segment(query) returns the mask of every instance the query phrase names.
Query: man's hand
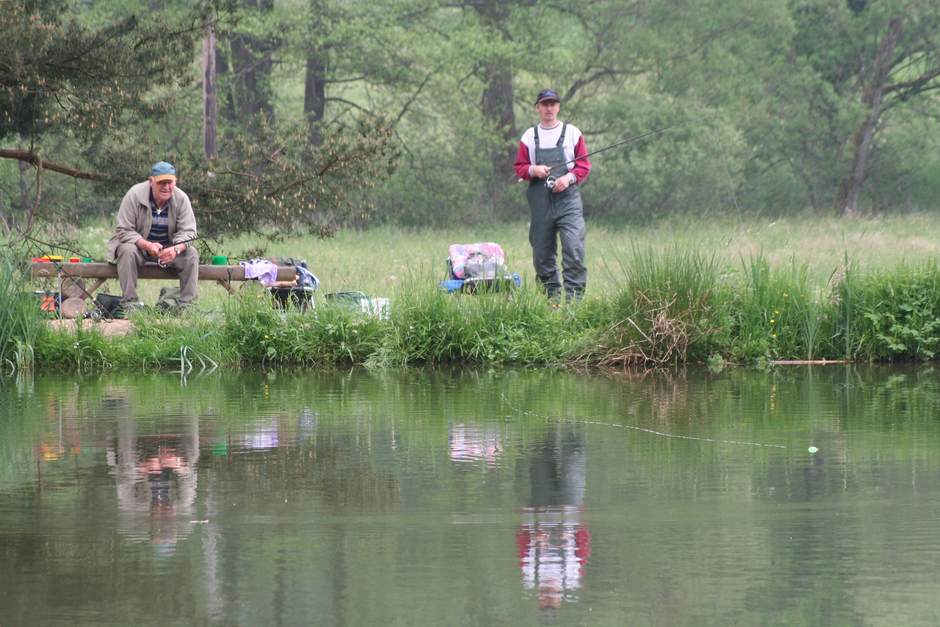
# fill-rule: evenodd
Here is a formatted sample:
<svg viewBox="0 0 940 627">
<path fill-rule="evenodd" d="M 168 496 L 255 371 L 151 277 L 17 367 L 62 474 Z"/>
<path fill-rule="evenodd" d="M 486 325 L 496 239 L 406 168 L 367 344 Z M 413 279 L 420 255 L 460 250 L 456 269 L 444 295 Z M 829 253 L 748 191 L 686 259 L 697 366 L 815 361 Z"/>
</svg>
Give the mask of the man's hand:
<svg viewBox="0 0 940 627">
<path fill-rule="evenodd" d="M 146 254 L 152 257 L 158 257 L 162 249 L 162 245 L 156 242 L 152 242 L 144 239 L 139 239 L 136 245 Z"/>
<path fill-rule="evenodd" d="M 551 172 L 551 167 L 546 165 L 533 165 L 532 168 L 532 178 L 546 178 Z"/>
<path fill-rule="evenodd" d="M 177 246 L 169 246 L 159 251 L 158 260 L 159 264 L 163 266 L 171 264 L 178 255 L 178 251 Z"/>
<path fill-rule="evenodd" d="M 570 177 L 567 175 L 558 178 L 555 182 L 552 188 L 552 192 L 556 193 L 560 193 L 565 191 L 569 187 L 570 183 Z"/>
</svg>

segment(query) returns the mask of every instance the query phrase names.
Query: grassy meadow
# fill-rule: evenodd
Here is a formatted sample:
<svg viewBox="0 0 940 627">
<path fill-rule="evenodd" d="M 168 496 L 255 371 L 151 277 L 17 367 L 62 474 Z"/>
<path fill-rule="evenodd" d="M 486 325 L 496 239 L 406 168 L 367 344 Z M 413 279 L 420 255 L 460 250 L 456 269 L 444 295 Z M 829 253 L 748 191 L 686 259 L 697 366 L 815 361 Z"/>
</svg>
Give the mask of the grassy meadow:
<svg viewBox="0 0 940 627">
<path fill-rule="evenodd" d="M 316 314 L 274 311 L 264 291 L 249 283 L 233 298 L 219 286 L 203 281 L 198 309 L 178 320 L 143 311 L 131 336 L 109 339 L 85 323 L 77 336 L 43 330 L 31 341 L 36 365 L 82 368 L 136 365 L 146 369 L 197 363 L 385 366 L 448 363 L 625 368 L 669 366 L 681 363 L 748 364 L 778 360 L 933 360 L 940 344 L 940 275 L 935 262 L 940 244 L 940 216 L 921 214 L 849 220 L 811 216 L 771 219 L 750 216 L 674 217 L 649 225 L 614 228 L 588 223 L 589 283 L 585 301 L 553 308 L 534 287 L 526 225 L 522 222 L 485 228 L 456 227 L 446 230 L 404 230 L 395 227 L 343 232 L 330 240 L 294 236 L 266 245 L 266 254 L 303 258 L 321 281 Z M 523 288 L 512 295 L 460 296 L 441 294 L 436 285 L 444 276 L 448 244 L 493 240 L 503 245 L 510 270 L 523 275 Z M 378 321 L 341 307 L 327 307 L 323 293 L 354 290 L 391 299 L 391 319 Z M 75 234 L 83 251 L 101 259 L 110 227 L 97 224 Z M 260 245 L 257 241 L 234 239 L 213 245 L 211 252 L 238 258 Z M 160 282 L 142 281 L 142 296 L 153 304 Z M 118 294 L 114 280 L 101 289 Z"/>
<path fill-rule="evenodd" d="M 940 215 L 919 214 L 850 220 L 809 215 L 787 218 L 764 219 L 751 216 L 674 216 L 651 225 L 614 228 L 588 223 L 587 260 L 589 271 L 588 296 L 607 297 L 621 289 L 630 251 L 635 247 L 664 251 L 688 248 L 715 257 L 729 274 L 743 271 L 742 262 L 760 253 L 774 269 L 796 264 L 806 267 L 814 284 L 823 286 L 848 257 L 862 273 L 906 265 L 918 265 L 940 256 Z M 321 292 L 358 290 L 377 296 L 396 298 L 402 291 L 422 290 L 444 278 L 447 247 L 451 244 L 494 240 L 503 246 L 510 269 L 531 283 L 533 277 L 526 222 L 481 227 L 458 227 L 445 230 L 406 230 L 399 228 L 378 228 L 362 231 L 342 230 L 334 238 L 288 237 L 277 243 L 263 243 L 246 238 L 230 239 L 220 244 L 212 243 L 212 252 L 242 259 L 246 251 L 263 246 L 266 254 L 306 259 L 310 268 L 321 279 Z M 97 224 L 72 235 L 80 244 L 81 250 L 103 260 L 106 241 L 110 235 L 111 225 Z M 226 294 L 220 287 L 202 282 L 202 300 L 215 305 Z M 152 281 L 143 281 L 144 295 L 157 294 L 160 288 Z M 103 288 L 117 294 L 118 286 L 112 281 Z"/>
</svg>

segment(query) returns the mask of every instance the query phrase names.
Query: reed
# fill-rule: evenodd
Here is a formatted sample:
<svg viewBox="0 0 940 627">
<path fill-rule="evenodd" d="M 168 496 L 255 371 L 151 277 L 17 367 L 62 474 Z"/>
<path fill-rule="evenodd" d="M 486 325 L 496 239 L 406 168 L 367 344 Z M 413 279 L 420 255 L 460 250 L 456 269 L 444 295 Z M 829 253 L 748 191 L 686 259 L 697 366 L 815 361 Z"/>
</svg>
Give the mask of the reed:
<svg viewBox="0 0 940 627">
<path fill-rule="evenodd" d="M 0 363 L 6 371 L 29 369 L 34 361 L 34 345 L 40 326 L 38 300 L 26 290 L 27 276 L 25 264 L 18 262 L 9 252 L 0 257 Z"/>
</svg>

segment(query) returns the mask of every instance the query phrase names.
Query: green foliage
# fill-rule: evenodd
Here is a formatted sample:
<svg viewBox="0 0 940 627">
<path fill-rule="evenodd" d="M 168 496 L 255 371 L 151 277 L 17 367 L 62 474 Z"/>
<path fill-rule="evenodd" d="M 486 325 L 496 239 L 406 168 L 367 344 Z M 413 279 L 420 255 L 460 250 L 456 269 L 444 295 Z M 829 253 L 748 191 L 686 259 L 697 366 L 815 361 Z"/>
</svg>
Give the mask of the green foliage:
<svg viewBox="0 0 940 627">
<path fill-rule="evenodd" d="M 162 2 L 160 12 L 143 0 L 76 4 L 58 0 L 14 0 L 0 18 L 0 32 L 10 52 L 0 66 L 0 138 L 38 158 L 101 175 L 100 185 L 64 184 L 28 167 L 0 166 L 0 216 L 7 225 L 32 224 L 32 216 L 64 225 L 78 213 L 112 214 L 124 191 L 158 158 L 177 161 L 206 235 L 230 236 L 242 232 L 276 236 L 295 229 L 327 236 L 341 226 L 362 226 L 377 221 L 411 226 L 477 224 L 525 216 L 525 200 L 509 166 L 521 132 L 536 121 L 531 95 L 549 83 L 563 94 L 562 117 L 583 129 L 590 150 L 651 129 L 679 125 L 666 133 L 598 156 L 584 192 L 587 213 L 617 223 L 647 221 L 675 211 L 705 215 L 745 209 L 780 215 L 807 208 L 826 211 L 838 198 L 855 152 L 855 137 L 872 111 L 865 98 L 872 88 L 871 67 L 893 16 L 904 22 L 885 87 L 862 203 L 877 210 L 931 205 L 938 185 L 934 160 L 940 140 L 928 112 L 934 108 L 940 9 L 926 0 L 845 3 L 810 0 L 773 4 L 752 0 L 655 3 L 633 7 L 611 0 L 570 7 L 519 0 L 452 5 L 432 1 L 288 0 L 281 2 Z M 203 156 L 200 41 L 206 16 L 213 15 L 217 39 L 218 153 L 211 161 Z"/>
<path fill-rule="evenodd" d="M 466 346 L 472 341 L 473 333 L 465 318 L 465 311 L 469 305 L 444 293 L 434 292 L 422 294 L 407 293 L 397 302 L 392 314 L 393 334 L 390 340 L 390 353 L 401 357 L 402 363 L 444 363 L 461 361 Z"/>
<path fill-rule="evenodd" d="M 902 268 L 892 273 L 889 277 L 876 275 L 860 279 L 854 288 L 853 301 L 857 303 L 856 333 L 859 337 L 858 355 L 872 360 L 931 360 L 936 357 L 940 343 L 940 272 L 934 262 L 919 268 Z"/>
<path fill-rule="evenodd" d="M 88 27 L 67 12 L 69 3 L 64 0 L 17 0 L 6 4 L 0 15 L 0 32 L 5 52 L 0 68 L 0 139 L 18 135 L 33 140 L 53 131 L 96 136 L 116 125 L 126 110 L 144 113 L 151 109 L 142 96 L 154 86 L 179 84 L 178 59 L 189 57 L 194 38 L 201 33 L 202 5 L 197 5 L 188 21 L 170 25 L 159 12 L 150 12 L 144 20 L 132 15 L 102 26 Z"/>
<path fill-rule="evenodd" d="M 231 138 L 218 158 L 207 160 L 201 152 L 201 146 L 192 146 L 163 156 L 176 165 L 181 178 L 179 185 L 191 197 L 201 237 L 217 237 L 243 234 L 281 236 L 285 233 L 298 231 L 325 236 L 332 235 L 340 223 L 366 222 L 372 210 L 369 203 L 359 201 L 394 169 L 397 152 L 386 127 L 364 122 L 329 135 L 319 147 L 308 143 L 306 126 L 282 124 L 275 129 L 261 116 L 254 135 L 238 135 Z M 141 154 L 138 148 L 139 139 L 127 137 L 127 142 L 98 154 L 102 163 L 121 164 L 112 167 L 121 180 L 142 181 L 152 164 L 153 154 Z"/>
<path fill-rule="evenodd" d="M 290 309 L 286 312 L 273 308 L 270 294 L 260 289 L 248 289 L 240 297 L 230 300 L 225 309 L 225 318 L 221 341 L 236 363 L 313 365 L 326 366 L 363 364 L 372 352 L 377 349 L 382 322 L 341 306 L 320 305 L 314 314 Z"/>
<path fill-rule="evenodd" d="M 247 366 L 257 364 L 329 367 L 357 365 L 372 367 L 453 364 L 626 368 L 671 367 L 687 363 L 725 364 L 824 359 L 891 361 L 936 359 L 940 342 L 940 269 L 933 263 L 863 274 L 847 262 L 838 268 L 825 287 L 813 287 L 807 266 L 794 263 L 775 270 L 762 252 L 743 260 L 743 272 L 729 270 L 695 248 L 654 249 L 635 247 L 627 260 L 621 260 L 622 279 L 614 292 L 555 307 L 531 285 L 511 292 L 471 295 L 443 293 L 431 282 L 406 284 L 391 301 L 391 318 L 380 319 L 326 300 L 310 311 L 276 309 L 268 291 L 252 283 L 225 303 L 219 316 L 189 310 L 180 318 L 144 311 L 133 314 L 134 332 L 127 336 L 107 337 L 88 321 L 80 321 L 75 332 L 55 331 L 39 326 L 34 302 L 27 315 L 16 319 L 17 307 L 7 307 L 3 327 L 8 363 L 29 368 L 29 360 L 10 356 L 35 354 L 36 366 L 84 371 L 117 368 L 144 370 L 179 368 L 181 363 Z"/>
<path fill-rule="evenodd" d="M 91 328 L 79 321 L 74 333 L 43 327 L 36 339 L 36 364 L 43 368 L 80 372 L 87 372 L 104 370 L 115 366 L 115 360 L 105 353 L 126 354 L 127 346 L 119 346 L 112 348 L 100 330 Z"/>
<path fill-rule="evenodd" d="M 440 292 L 412 291 L 395 302 L 388 336 L 383 346 L 386 359 L 405 365 L 414 364 L 461 363 L 547 365 L 561 362 L 571 349 L 580 329 L 577 318 L 568 313 L 552 309 L 542 294 L 532 289 L 524 289 L 513 292 L 473 295 L 453 295 Z"/>
</svg>

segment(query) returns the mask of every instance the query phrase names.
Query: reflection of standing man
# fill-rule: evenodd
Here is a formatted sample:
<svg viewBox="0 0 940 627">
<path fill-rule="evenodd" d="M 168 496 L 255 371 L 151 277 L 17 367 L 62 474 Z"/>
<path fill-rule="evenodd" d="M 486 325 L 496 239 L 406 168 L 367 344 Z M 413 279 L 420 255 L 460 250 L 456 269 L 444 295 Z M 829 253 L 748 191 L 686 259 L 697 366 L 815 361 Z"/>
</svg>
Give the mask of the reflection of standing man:
<svg viewBox="0 0 940 627">
<path fill-rule="evenodd" d="M 528 180 L 527 198 L 531 213 L 529 237 L 533 252 L 533 262 L 538 281 L 552 299 L 558 298 L 562 287 L 558 274 L 557 261 L 557 239 L 561 240 L 564 289 L 568 300 L 580 298 L 586 288 L 587 272 L 584 262 L 586 230 L 579 187 L 588 177 L 591 167 L 584 138 L 579 129 L 559 120 L 560 99 L 556 91 L 547 88 L 538 94 L 535 106 L 540 118 L 539 124 L 527 130 L 522 136 L 514 165 L 516 175 L 523 180 Z"/>
<path fill-rule="evenodd" d="M 559 607 L 568 594 L 580 588 L 585 566 L 591 554 L 591 536 L 586 524 L 581 521 L 585 488 L 585 466 L 584 433 L 575 427 L 559 425 L 558 430 L 537 445 L 531 455 L 529 467 L 530 492 L 529 506 L 523 509 L 524 519 L 515 533 L 524 586 L 537 592 L 540 608 L 548 610 Z"/>
</svg>

